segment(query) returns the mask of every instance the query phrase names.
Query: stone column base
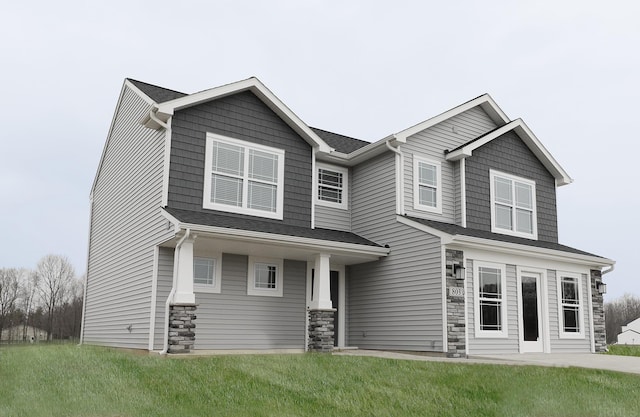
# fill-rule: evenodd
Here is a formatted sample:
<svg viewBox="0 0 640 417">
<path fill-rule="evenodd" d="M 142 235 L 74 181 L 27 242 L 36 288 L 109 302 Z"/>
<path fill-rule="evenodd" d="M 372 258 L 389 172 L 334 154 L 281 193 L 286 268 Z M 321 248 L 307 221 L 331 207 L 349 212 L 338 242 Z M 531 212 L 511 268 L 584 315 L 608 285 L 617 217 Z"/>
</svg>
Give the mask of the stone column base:
<svg viewBox="0 0 640 417">
<path fill-rule="evenodd" d="M 168 353 L 189 353 L 194 346 L 195 340 L 195 329 L 196 325 L 193 322 L 196 318 L 195 312 L 197 308 L 195 304 L 177 304 L 170 306 L 168 342 Z"/>
<path fill-rule="evenodd" d="M 334 314 L 337 309 L 326 309 L 324 310 L 309 310 L 309 331 L 308 350 L 311 352 L 318 352 L 329 353 L 333 351 L 334 345 Z"/>
</svg>

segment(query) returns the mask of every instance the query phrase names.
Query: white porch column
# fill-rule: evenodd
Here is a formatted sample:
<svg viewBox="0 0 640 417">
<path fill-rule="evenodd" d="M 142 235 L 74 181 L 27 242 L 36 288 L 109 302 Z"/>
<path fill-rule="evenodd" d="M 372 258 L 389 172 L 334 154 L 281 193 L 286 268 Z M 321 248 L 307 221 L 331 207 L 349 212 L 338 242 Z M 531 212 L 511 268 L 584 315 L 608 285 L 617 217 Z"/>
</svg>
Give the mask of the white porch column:
<svg viewBox="0 0 640 417">
<path fill-rule="evenodd" d="M 174 262 L 178 263 L 175 272 L 177 275 L 175 293 L 173 299 L 173 304 L 195 304 L 195 297 L 193 285 L 193 248 L 196 235 L 191 235 L 183 241 L 181 245 L 175 249 Z"/>
<path fill-rule="evenodd" d="M 313 286 L 313 299 L 309 307 L 313 310 L 321 310 L 332 309 L 332 303 L 330 289 L 330 255 L 325 253 L 316 255 L 315 262 Z"/>
</svg>

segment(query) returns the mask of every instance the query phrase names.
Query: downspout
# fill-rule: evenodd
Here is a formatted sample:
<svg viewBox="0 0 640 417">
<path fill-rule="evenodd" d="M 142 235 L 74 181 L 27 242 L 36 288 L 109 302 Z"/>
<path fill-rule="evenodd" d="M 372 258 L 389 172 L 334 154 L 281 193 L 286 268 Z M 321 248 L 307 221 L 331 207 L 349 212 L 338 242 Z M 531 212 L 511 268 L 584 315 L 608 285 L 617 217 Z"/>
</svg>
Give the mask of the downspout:
<svg viewBox="0 0 640 417">
<path fill-rule="evenodd" d="M 611 272 L 615 269 L 615 264 L 611 264 L 609 269 L 601 271 L 601 276 L 603 276 Z"/>
<path fill-rule="evenodd" d="M 163 350 L 158 354 L 166 354 L 168 350 L 168 342 L 169 320 L 169 314 L 171 299 L 172 301 L 176 289 L 176 285 L 179 263 L 179 252 L 182 245 L 185 240 L 189 237 L 191 233 L 191 229 L 186 229 L 184 236 L 179 240 L 176 246 L 176 257 L 174 254 L 174 264 L 173 281 L 171 290 L 167 298 L 165 303 L 164 332 L 164 339 Z"/>
<path fill-rule="evenodd" d="M 391 140 L 396 140 L 395 135 L 394 135 L 385 142 L 386 147 L 397 155 L 396 172 L 396 185 L 397 193 L 396 210 L 398 215 L 404 215 L 404 155 L 399 147 L 394 147 L 390 144 Z"/>
</svg>

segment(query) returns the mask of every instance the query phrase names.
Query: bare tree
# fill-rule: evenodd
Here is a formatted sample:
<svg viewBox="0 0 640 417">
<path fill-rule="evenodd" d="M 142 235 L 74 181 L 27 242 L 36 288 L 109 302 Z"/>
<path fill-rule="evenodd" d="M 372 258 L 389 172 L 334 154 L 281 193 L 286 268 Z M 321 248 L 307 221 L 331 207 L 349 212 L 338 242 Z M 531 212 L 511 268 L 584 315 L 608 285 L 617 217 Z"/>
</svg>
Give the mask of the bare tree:
<svg viewBox="0 0 640 417">
<path fill-rule="evenodd" d="M 24 270 L 26 271 L 21 276 L 20 291 L 19 308 L 23 311 L 24 317 L 22 334 L 26 337 L 28 326 L 35 327 L 33 321 L 33 313 L 37 307 L 37 303 L 38 285 L 39 281 L 37 272 Z"/>
<path fill-rule="evenodd" d="M 67 257 L 56 255 L 47 255 L 38 262 L 37 271 L 39 283 L 38 288 L 41 299 L 46 312 L 48 313 L 46 327 L 47 335 L 47 339 L 51 340 L 53 331 L 54 315 L 57 306 L 62 305 L 68 295 L 70 286 L 74 280 L 75 272 L 73 267 Z"/>
<path fill-rule="evenodd" d="M 621 331 L 621 327 L 640 317 L 640 298 L 634 296 L 630 294 L 625 294 L 625 295 L 610 302 L 605 303 L 604 307 L 605 313 L 605 322 L 607 338 L 607 343 L 615 343 L 617 340 L 617 336 Z"/>
<path fill-rule="evenodd" d="M 0 339 L 2 338 L 2 334 L 7 318 L 15 312 L 16 308 L 16 304 L 19 294 L 19 272 L 17 269 L 9 268 L 2 268 L 0 271 Z"/>
</svg>

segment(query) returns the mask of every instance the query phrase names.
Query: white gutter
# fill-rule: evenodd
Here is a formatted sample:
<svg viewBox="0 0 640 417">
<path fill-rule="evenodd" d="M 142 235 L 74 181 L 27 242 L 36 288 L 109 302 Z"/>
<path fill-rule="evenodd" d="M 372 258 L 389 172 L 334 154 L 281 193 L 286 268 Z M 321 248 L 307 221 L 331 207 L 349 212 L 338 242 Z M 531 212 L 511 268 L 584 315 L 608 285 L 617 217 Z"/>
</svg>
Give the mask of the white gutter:
<svg viewBox="0 0 640 417">
<path fill-rule="evenodd" d="M 393 136 L 388 139 L 385 142 L 386 147 L 397 155 L 396 158 L 396 162 L 395 166 L 396 170 L 396 192 L 397 196 L 396 201 L 396 212 L 400 215 L 404 215 L 404 159 L 404 155 L 400 149 L 400 145 L 396 148 L 389 143 L 396 138 Z"/>
<path fill-rule="evenodd" d="M 168 125 L 163 121 L 157 117 L 156 113 L 158 109 L 155 105 L 150 108 L 149 114 L 149 118 L 156 123 L 165 129 L 168 129 Z"/>
<path fill-rule="evenodd" d="M 604 269 L 601 273 L 601 277 L 602 276 L 611 272 L 615 269 L 615 264 L 611 264 L 609 269 L 605 270 Z"/>
<path fill-rule="evenodd" d="M 175 252 L 178 256 L 174 256 L 174 264 L 173 281 L 171 290 L 166 300 L 165 305 L 165 310 L 164 331 L 163 335 L 164 339 L 163 350 L 158 354 L 166 354 L 168 350 L 169 315 L 170 305 L 176 290 L 176 283 L 178 272 L 179 262 L 179 252 L 182 245 L 185 240 L 189 237 L 191 233 L 191 229 L 186 229 L 184 236 L 179 240 L 176 246 Z"/>
<path fill-rule="evenodd" d="M 459 163 L 460 186 L 460 190 L 461 196 L 460 194 L 461 201 L 460 199 L 461 221 L 461 226 L 467 228 L 466 211 L 466 166 L 465 164 L 466 158 L 462 158 Z"/>
</svg>

